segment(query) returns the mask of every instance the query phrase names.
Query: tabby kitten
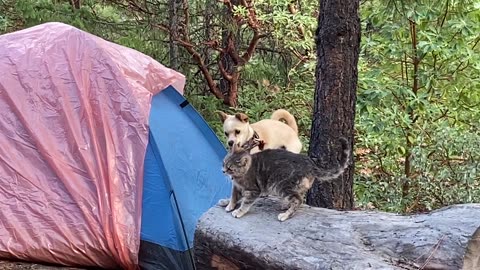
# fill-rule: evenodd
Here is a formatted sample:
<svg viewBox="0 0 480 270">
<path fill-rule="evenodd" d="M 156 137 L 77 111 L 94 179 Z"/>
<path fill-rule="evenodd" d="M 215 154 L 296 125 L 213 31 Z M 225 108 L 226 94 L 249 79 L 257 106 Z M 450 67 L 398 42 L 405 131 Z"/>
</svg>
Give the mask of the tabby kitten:
<svg viewBox="0 0 480 270">
<path fill-rule="evenodd" d="M 227 174 L 232 178 L 233 184 L 231 198 L 220 200 L 218 204 L 226 209 L 227 213 L 233 210 L 232 214 L 235 218 L 239 218 L 246 214 L 257 198 L 261 195 L 271 195 L 280 197 L 287 203 L 286 211 L 278 215 L 278 220 L 284 221 L 291 217 L 301 205 L 306 194 L 315 180 L 324 181 L 332 180 L 340 176 L 349 165 L 350 153 L 350 149 L 346 139 L 341 138 L 342 152 L 340 164 L 337 168 L 325 169 L 319 168 L 315 162 L 307 156 L 280 149 L 268 149 L 251 155 L 249 151 L 234 145 L 231 152 L 225 157 L 223 164 L 223 172 Z M 239 208 L 234 210 L 242 195 L 243 199 Z"/>
</svg>

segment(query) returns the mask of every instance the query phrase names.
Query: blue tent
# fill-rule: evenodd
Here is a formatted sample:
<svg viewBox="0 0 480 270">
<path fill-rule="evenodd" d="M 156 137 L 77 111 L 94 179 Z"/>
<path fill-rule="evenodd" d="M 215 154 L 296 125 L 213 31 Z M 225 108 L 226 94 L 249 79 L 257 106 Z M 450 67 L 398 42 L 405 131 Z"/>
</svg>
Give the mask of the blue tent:
<svg viewBox="0 0 480 270">
<path fill-rule="evenodd" d="M 153 97 L 150 118 L 150 132 L 144 166 L 144 185 L 142 215 L 140 262 L 143 269 L 194 269 L 192 252 L 195 227 L 200 216 L 211 207 L 215 205 L 219 199 L 229 197 L 231 188 L 231 183 L 223 174 L 221 170 L 222 160 L 226 154 L 225 148 L 207 124 L 188 101 L 171 86 Z"/>
</svg>

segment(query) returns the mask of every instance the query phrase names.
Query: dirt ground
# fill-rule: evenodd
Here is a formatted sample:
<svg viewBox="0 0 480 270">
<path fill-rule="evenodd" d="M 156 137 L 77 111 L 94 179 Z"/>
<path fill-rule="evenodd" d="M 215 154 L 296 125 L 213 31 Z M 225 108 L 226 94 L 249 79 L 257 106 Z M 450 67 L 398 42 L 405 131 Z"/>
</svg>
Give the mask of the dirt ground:
<svg viewBox="0 0 480 270">
<path fill-rule="evenodd" d="M 6 261 L 0 260 L 0 270 L 52 270 L 82 270 L 79 268 L 73 268 L 63 267 L 49 266 L 32 263 L 16 262 Z"/>
</svg>

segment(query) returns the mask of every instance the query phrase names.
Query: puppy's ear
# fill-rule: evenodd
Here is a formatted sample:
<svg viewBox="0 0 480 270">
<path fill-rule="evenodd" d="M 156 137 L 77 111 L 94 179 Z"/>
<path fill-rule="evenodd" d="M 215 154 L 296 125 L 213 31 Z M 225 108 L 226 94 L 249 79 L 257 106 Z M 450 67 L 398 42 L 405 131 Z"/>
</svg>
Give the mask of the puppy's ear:
<svg viewBox="0 0 480 270">
<path fill-rule="evenodd" d="M 247 115 L 242 113 L 239 113 L 235 114 L 235 117 L 242 122 L 247 123 L 249 119 Z"/>
<path fill-rule="evenodd" d="M 225 113 L 221 111 L 214 111 L 220 116 L 220 120 L 223 122 L 221 123 L 225 122 L 226 118 L 227 120 L 228 115 Z"/>
</svg>

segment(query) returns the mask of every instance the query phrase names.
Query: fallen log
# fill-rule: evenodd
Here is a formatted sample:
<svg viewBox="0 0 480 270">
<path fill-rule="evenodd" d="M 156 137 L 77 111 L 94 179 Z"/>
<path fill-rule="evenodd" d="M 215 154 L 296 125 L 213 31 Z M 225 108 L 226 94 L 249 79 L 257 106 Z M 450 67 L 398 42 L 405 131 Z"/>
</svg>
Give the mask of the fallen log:
<svg viewBox="0 0 480 270">
<path fill-rule="evenodd" d="M 393 269 L 456 270 L 461 269 L 464 252 L 468 241 L 480 224 L 480 204 L 467 204 L 450 206 L 425 214 L 407 216 L 374 211 L 342 211 L 304 206 L 290 219 L 284 222 L 279 222 L 276 217 L 280 211 L 280 204 L 274 199 L 266 198 L 258 201 L 244 217 L 236 219 L 219 207 L 214 207 L 202 216 L 196 228 L 194 246 L 195 261 L 198 269 L 236 270 L 241 269 L 304 269 L 308 270 L 321 269 Z"/>
<path fill-rule="evenodd" d="M 0 270 L 82 270 L 81 268 L 77 268 L 58 266 L 47 265 L 28 262 L 11 261 L 1 260 L 0 261 Z"/>
</svg>

